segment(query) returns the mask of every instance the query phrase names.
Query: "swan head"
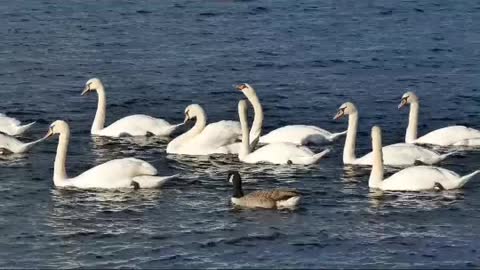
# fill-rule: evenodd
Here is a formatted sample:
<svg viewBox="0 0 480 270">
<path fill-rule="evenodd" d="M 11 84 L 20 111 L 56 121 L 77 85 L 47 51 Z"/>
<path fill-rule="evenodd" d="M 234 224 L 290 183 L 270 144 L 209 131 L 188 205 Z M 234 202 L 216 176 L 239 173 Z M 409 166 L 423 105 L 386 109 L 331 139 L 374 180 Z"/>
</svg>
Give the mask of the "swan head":
<svg viewBox="0 0 480 270">
<path fill-rule="evenodd" d="M 188 106 L 187 106 L 184 112 L 185 116 L 184 123 L 188 122 L 190 120 L 196 119 L 197 116 L 203 114 L 205 114 L 203 108 L 198 104 L 192 104 Z"/>
<path fill-rule="evenodd" d="M 336 120 L 341 118 L 347 115 L 352 114 L 357 112 L 357 108 L 356 107 L 353 103 L 349 102 L 346 102 L 340 106 L 336 114 L 333 119 Z"/>
<path fill-rule="evenodd" d="M 67 131 L 69 131 L 69 127 L 68 123 L 62 120 L 56 120 L 58 121 L 54 121 L 49 127 L 49 129 L 47 133 L 44 138 L 48 138 L 56 134 L 59 134 L 64 133 Z"/>
<path fill-rule="evenodd" d="M 103 85 L 99 78 L 93 78 L 91 79 L 90 79 L 86 82 L 85 87 L 81 94 L 82 96 L 88 94 L 92 91 L 95 91 L 100 88 L 103 88 Z"/>
<path fill-rule="evenodd" d="M 255 93 L 255 90 L 250 85 L 246 83 L 242 83 L 242 84 L 236 86 L 235 88 L 238 90 L 243 92 L 244 94 Z"/>
<path fill-rule="evenodd" d="M 401 101 L 398 107 L 400 109 L 405 106 L 412 103 L 418 102 L 418 98 L 416 94 L 414 92 L 410 91 L 408 91 L 402 96 Z"/>
</svg>

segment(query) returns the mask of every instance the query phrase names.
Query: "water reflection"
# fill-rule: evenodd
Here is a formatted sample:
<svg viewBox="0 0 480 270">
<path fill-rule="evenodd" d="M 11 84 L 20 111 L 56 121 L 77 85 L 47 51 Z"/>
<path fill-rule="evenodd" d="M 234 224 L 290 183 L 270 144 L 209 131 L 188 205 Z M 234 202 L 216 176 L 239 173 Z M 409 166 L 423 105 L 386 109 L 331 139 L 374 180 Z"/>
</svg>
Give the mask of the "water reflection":
<svg viewBox="0 0 480 270">
<path fill-rule="evenodd" d="M 465 199 L 462 190 L 434 191 L 410 192 L 395 192 L 376 190 L 370 190 L 369 194 L 368 194 L 370 206 L 375 209 L 380 209 L 399 208 L 404 209 L 406 208 L 424 210 L 433 210 L 439 208 L 450 206 L 460 200 Z"/>
</svg>

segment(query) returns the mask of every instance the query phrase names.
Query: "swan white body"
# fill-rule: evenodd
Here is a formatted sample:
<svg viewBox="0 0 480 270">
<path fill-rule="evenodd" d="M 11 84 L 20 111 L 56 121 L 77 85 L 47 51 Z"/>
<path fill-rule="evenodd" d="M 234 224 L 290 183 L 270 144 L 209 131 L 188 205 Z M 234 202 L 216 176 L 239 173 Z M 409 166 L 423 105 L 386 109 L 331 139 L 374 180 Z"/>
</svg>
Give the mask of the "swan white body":
<svg viewBox="0 0 480 270">
<path fill-rule="evenodd" d="M 431 165 L 441 161 L 453 153 L 442 155 L 420 146 L 414 144 L 400 143 L 386 146 L 382 148 L 384 164 L 390 166 L 407 166 L 412 165 L 418 162 Z M 365 165 L 372 165 L 373 161 L 373 155 L 371 152 L 357 159 L 355 152 L 359 113 L 355 105 L 350 102 L 348 102 L 341 105 L 334 119 L 338 119 L 348 114 L 348 126 L 343 155 L 343 160 L 344 164 Z"/>
<path fill-rule="evenodd" d="M 233 121 L 220 121 L 207 125 L 207 117 L 202 107 L 197 104 L 191 104 L 185 110 L 186 118 L 185 120 L 196 118 L 196 124 L 188 131 L 172 140 L 167 146 L 167 153 L 175 154 L 194 155 L 227 154 L 235 150 L 233 144 L 240 139 L 241 133 L 240 123 Z"/>
<path fill-rule="evenodd" d="M 258 143 L 262 132 L 263 121 L 264 119 L 263 108 L 256 93 L 255 89 L 248 84 L 244 83 L 235 87 L 239 90 L 245 95 L 252 106 L 254 111 L 254 117 L 251 130 L 250 131 L 250 149 L 254 149 Z M 238 154 L 241 147 L 241 142 L 229 144 L 220 148 L 219 152 L 226 154 Z"/>
<path fill-rule="evenodd" d="M 140 114 L 133 115 L 125 117 L 116 121 L 109 126 L 105 128 L 106 108 L 106 96 L 104 87 L 99 79 L 94 78 L 87 81 L 86 86 L 82 94 L 83 95 L 88 93 L 91 91 L 96 91 L 98 95 L 98 105 L 94 121 L 91 128 L 91 134 L 94 135 L 110 137 L 131 136 L 145 136 L 149 134 L 159 136 L 168 136 L 178 127 L 183 124 L 173 125 L 169 124 L 167 121 L 149 116 Z"/>
<path fill-rule="evenodd" d="M 9 135 L 13 136 L 22 134 L 23 133 L 31 127 L 31 126 L 35 124 L 35 122 L 30 123 L 22 126 L 20 121 L 14 118 L 12 118 L 0 113 L 0 132 Z"/>
<path fill-rule="evenodd" d="M 404 169 L 398 172 L 386 179 L 383 179 L 382 141 L 380 128 L 375 126 L 372 130 L 373 165 L 369 180 L 369 187 L 375 189 L 395 191 L 413 191 L 432 190 L 436 188 L 439 188 L 448 190 L 461 188 L 480 171 L 478 170 L 468 175 L 461 177 L 459 175 L 452 171 L 442 168 L 430 166 L 415 166 Z"/>
<path fill-rule="evenodd" d="M 424 144 L 428 144 L 444 146 L 457 145 L 462 145 L 463 141 L 467 145 L 471 145 L 476 142 L 480 142 L 480 140 L 468 141 L 468 139 L 480 138 L 480 131 L 475 129 L 462 126 L 451 126 L 438 129 L 431 132 L 417 139 L 419 108 L 419 100 L 415 93 L 411 92 L 407 92 L 402 96 L 402 100 L 398 108 L 400 108 L 410 103 L 409 123 L 406 131 L 405 140 L 406 143 Z"/>
<path fill-rule="evenodd" d="M 49 132 L 46 137 L 56 134 L 60 135 L 54 167 L 54 173 L 53 180 L 56 187 L 74 187 L 83 189 L 90 188 L 112 189 L 125 188 L 131 188 L 133 185 L 137 188 L 157 188 L 163 185 L 167 181 L 175 176 L 160 177 L 156 176 L 157 170 L 149 163 L 139 159 L 133 158 L 127 158 L 111 160 L 88 170 L 76 177 L 68 178 L 65 166 L 70 134 L 70 130 L 68 124 L 63 121 L 55 121 L 50 127 Z"/>
<path fill-rule="evenodd" d="M 260 143 L 265 144 L 283 142 L 287 142 L 299 145 L 314 144 L 320 144 L 332 142 L 342 135 L 346 134 L 346 132 L 334 133 L 325 130 L 315 126 L 303 125 L 289 125 L 274 130 L 265 135 L 260 138 Z"/>
<path fill-rule="evenodd" d="M 28 143 L 24 143 L 13 137 L 6 135 L 0 133 L 0 154 L 15 153 L 23 153 L 27 151 L 33 147 L 35 145 L 44 140 L 46 139 L 44 138 Z"/>
<path fill-rule="evenodd" d="M 242 145 L 238 156 L 240 161 L 247 163 L 261 163 L 286 164 L 301 164 L 306 165 L 318 162 L 323 156 L 329 152 L 329 150 L 324 150 L 323 152 L 316 154 L 306 147 L 296 145 L 292 143 L 276 143 L 268 144 L 252 152 L 249 143 L 249 135 L 247 119 L 247 106 L 245 100 L 241 100 L 238 105 L 239 116 L 242 130 Z"/>
</svg>

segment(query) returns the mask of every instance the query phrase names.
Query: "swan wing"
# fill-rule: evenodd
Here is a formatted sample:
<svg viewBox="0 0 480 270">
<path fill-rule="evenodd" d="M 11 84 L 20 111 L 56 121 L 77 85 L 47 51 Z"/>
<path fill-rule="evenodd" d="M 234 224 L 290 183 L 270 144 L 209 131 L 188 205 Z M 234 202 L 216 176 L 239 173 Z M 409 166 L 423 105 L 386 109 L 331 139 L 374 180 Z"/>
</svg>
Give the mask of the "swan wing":
<svg viewBox="0 0 480 270">
<path fill-rule="evenodd" d="M 437 162 L 442 159 L 438 153 L 417 145 L 404 143 L 399 143 L 386 146 L 382 148 L 384 164 L 390 166 L 402 166 L 413 165 L 416 161 L 420 161 L 426 164 L 432 164 Z M 371 165 L 373 160 L 373 156 L 372 151 L 361 158 L 357 159 L 356 164 Z"/>
<path fill-rule="evenodd" d="M 23 152 L 28 149 L 27 148 L 25 143 L 23 143 L 15 138 L 11 136 L 0 133 L 0 148 L 2 148 L 6 149 L 10 152 L 15 153 L 19 153 Z"/>
<path fill-rule="evenodd" d="M 259 163 L 264 162 L 276 164 L 286 164 L 290 163 L 299 164 L 306 164 L 301 160 L 312 158 L 314 158 L 316 154 L 306 147 L 300 146 L 290 143 L 271 143 L 273 144 L 268 144 L 260 148 L 246 156 L 243 161 L 249 163 Z"/>
<path fill-rule="evenodd" d="M 452 189 L 457 187 L 460 179 L 460 176 L 454 172 L 446 169 L 430 166 L 417 166 L 404 169 L 396 173 L 383 181 L 381 185 L 381 189 L 385 190 L 408 191 L 433 190 L 436 183 L 440 184 L 446 189 Z"/>
<path fill-rule="evenodd" d="M 475 129 L 463 126 L 450 126 L 435 130 L 421 137 L 414 141 L 415 143 L 422 144 L 431 144 L 445 146 L 451 145 L 463 140 L 475 138 L 480 137 L 480 131 Z"/>
<path fill-rule="evenodd" d="M 21 123 L 20 121 L 14 118 L 9 117 L 3 114 L 0 114 L 0 132 L 1 132 L 12 135 L 16 133 L 17 128 Z"/>
<path fill-rule="evenodd" d="M 301 125 L 289 125 L 274 130 L 265 135 L 260 138 L 260 143 L 268 143 L 287 142 L 301 145 L 305 140 L 318 141 L 329 141 L 329 138 L 333 135 L 330 132 L 315 126 Z"/>
<path fill-rule="evenodd" d="M 214 149 L 231 144 L 232 144 L 241 139 L 241 132 L 240 123 L 236 121 L 224 121 L 226 120 L 208 124 L 202 132 L 195 137 L 192 142 L 199 147 Z"/>
<path fill-rule="evenodd" d="M 146 115 L 136 114 L 138 115 L 131 115 L 120 119 L 116 121 L 107 127 L 101 130 L 98 135 L 117 137 L 124 135 L 137 136 L 144 136 L 150 133 L 160 136 L 168 136 L 173 131 L 172 126 L 166 121 L 162 119 L 156 118 Z"/>
<path fill-rule="evenodd" d="M 130 188 L 134 178 L 140 176 L 151 176 L 157 174 L 157 170 L 149 163 L 139 159 L 133 158 L 124 158 L 122 159 L 117 159 L 106 162 L 88 170 L 76 177 L 69 180 L 72 185 L 81 188 Z"/>
</svg>

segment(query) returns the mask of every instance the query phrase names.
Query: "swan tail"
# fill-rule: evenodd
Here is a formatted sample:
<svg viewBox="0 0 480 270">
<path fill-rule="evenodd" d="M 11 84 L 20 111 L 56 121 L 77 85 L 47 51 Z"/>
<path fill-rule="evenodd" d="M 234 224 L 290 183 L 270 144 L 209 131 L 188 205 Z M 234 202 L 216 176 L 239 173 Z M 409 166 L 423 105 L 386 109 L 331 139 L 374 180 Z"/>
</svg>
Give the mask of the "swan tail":
<svg viewBox="0 0 480 270">
<path fill-rule="evenodd" d="M 306 157 L 295 157 L 290 159 L 291 163 L 296 164 L 307 165 L 316 163 L 327 154 L 330 152 L 330 149 L 327 149 L 323 151 L 312 156 Z"/>
<path fill-rule="evenodd" d="M 458 188 L 460 188 L 464 186 L 467 182 L 475 176 L 480 173 L 480 170 L 477 170 L 467 175 L 461 177 L 459 182 L 458 184 Z"/>
<path fill-rule="evenodd" d="M 330 141 L 333 141 L 337 139 L 342 136 L 347 134 L 347 130 L 344 130 L 346 131 L 331 134 L 328 138 Z"/>
<path fill-rule="evenodd" d="M 438 161 L 439 162 L 444 160 L 449 157 L 453 155 L 458 154 L 458 151 L 454 151 L 441 155 L 440 156 L 440 157 Z"/>
<path fill-rule="evenodd" d="M 29 124 L 18 126 L 14 135 L 18 135 L 23 133 L 36 123 L 36 121 L 30 123 Z"/>
<path fill-rule="evenodd" d="M 138 188 L 158 188 L 162 186 L 171 179 L 176 178 L 180 175 L 178 174 L 170 176 L 151 176 L 147 175 L 143 176 L 138 176 L 133 178 L 133 181 L 137 183 L 138 185 L 137 189 Z"/>
<path fill-rule="evenodd" d="M 283 209 L 287 208 L 290 209 L 294 208 L 299 204 L 301 197 L 299 196 L 295 196 L 286 200 L 278 201 L 276 203 L 276 207 L 279 209 Z"/>
</svg>

